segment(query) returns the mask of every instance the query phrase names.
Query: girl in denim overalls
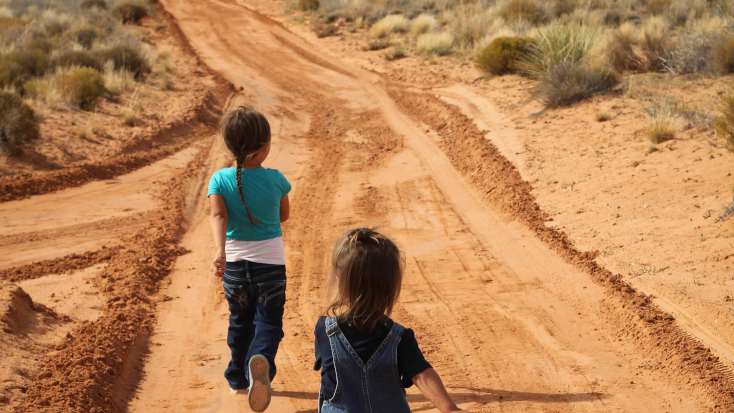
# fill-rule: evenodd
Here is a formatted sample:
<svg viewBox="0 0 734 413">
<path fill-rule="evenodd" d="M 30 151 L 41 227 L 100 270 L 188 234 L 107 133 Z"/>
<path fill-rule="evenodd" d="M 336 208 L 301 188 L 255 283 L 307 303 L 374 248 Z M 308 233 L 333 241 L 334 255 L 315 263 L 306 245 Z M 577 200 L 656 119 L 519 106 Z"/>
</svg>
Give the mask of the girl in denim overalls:
<svg viewBox="0 0 734 413">
<path fill-rule="evenodd" d="M 321 369 L 322 376 L 318 411 L 324 413 L 395 413 L 411 412 L 403 390 L 413 384 L 443 413 L 462 412 L 451 399 L 437 373 L 423 357 L 412 330 L 393 322 L 389 317 L 400 293 L 403 270 L 403 262 L 400 251 L 391 240 L 371 229 L 359 228 L 347 232 L 338 241 L 332 257 L 332 266 L 327 285 L 330 302 L 315 328 L 315 370 Z"/>
<path fill-rule="evenodd" d="M 289 213 L 288 193 L 292 187 L 279 171 L 260 166 L 269 153 L 271 136 L 269 123 L 263 115 L 249 108 L 241 107 L 225 115 L 220 126 L 224 143 L 236 159 L 236 168 L 226 168 L 216 172 L 210 180 L 208 193 L 211 203 L 211 222 L 216 251 L 213 263 L 214 274 L 221 278 L 230 313 L 227 343 L 231 350 L 231 360 L 225 372 L 232 395 L 247 393 L 250 406 L 253 411 L 262 412 L 269 406 L 271 395 L 270 382 L 276 373 L 275 358 L 279 344 L 284 335 L 282 325 L 286 286 L 286 275 L 281 223 L 287 220 Z"/>
</svg>

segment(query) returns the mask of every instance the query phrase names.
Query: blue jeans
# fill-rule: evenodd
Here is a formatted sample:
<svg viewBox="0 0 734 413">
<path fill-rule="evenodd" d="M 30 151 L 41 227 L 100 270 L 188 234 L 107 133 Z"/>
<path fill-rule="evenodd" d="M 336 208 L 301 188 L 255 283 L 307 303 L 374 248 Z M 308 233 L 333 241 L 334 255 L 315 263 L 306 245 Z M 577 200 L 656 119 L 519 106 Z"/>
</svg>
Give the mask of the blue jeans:
<svg viewBox="0 0 734 413">
<path fill-rule="evenodd" d="M 274 361 L 279 344 L 284 335 L 282 324 L 287 279 L 284 265 L 261 264 L 243 260 L 234 262 L 227 262 L 222 280 L 226 299 L 229 305 L 230 315 L 227 342 L 231 350 L 231 360 L 225 372 L 225 377 L 233 390 L 246 389 L 249 385 L 247 366 L 251 357 L 257 354 L 263 355 L 269 361 L 271 380 L 275 376 L 276 368 Z"/>
</svg>

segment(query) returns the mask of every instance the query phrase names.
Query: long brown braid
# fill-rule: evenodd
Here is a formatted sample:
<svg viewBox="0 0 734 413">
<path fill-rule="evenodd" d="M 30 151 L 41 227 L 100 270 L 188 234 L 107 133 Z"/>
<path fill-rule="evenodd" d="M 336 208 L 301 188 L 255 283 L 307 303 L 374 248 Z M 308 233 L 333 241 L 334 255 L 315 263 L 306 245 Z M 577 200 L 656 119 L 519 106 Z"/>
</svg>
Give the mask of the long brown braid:
<svg viewBox="0 0 734 413">
<path fill-rule="evenodd" d="M 261 221 L 253 217 L 245 202 L 241 173 L 244 163 L 255 156 L 271 142 L 270 126 L 265 116 L 251 108 L 240 105 L 236 110 L 227 113 L 223 118 L 220 125 L 221 133 L 226 146 L 236 159 L 236 179 L 240 198 L 245 209 L 249 220 L 254 225 L 258 225 Z"/>
</svg>

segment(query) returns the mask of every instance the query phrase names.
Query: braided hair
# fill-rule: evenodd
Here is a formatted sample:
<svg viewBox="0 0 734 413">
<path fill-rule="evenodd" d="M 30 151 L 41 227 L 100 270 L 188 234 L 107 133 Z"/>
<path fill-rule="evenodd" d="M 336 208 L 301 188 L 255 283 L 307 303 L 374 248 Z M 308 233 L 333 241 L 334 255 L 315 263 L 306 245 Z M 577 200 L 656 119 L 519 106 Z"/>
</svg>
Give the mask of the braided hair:
<svg viewBox="0 0 734 413">
<path fill-rule="evenodd" d="M 258 225 L 261 221 L 255 218 L 248 208 L 245 201 L 241 176 L 243 166 L 246 161 L 254 157 L 271 142 L 270 126 L 264 115 L 249 107 L 240 106 L 235 110 L 228 113 L 223 117 L 220 126 L 221 134 L 227 148 L 234 156 L 236 160 L 236 180 L 240 198 L 251 224 Z"/>
</svg>

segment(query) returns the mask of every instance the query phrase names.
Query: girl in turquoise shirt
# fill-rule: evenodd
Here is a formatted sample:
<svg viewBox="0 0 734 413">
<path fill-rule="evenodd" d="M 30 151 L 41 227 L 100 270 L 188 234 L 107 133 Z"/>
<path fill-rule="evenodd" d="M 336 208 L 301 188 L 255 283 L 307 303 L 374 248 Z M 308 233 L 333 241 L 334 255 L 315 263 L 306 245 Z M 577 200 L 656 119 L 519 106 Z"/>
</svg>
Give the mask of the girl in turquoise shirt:
<svg viewBox="0 0 734 413">
<path fill-rule="evenodd" d="M 221 125 L 221 132 L 225 144 L 235 158 L 237 167 L 223 169 L 214 173 L 209 183 L 208 194 L 211 204 L 211 224 L 216 252 L 213 261 L 214 274 L 221 278 L 230 313 L 227 342 L 231 350 L 231 360 L 225 372 L 232 394 L 247 394 L 251 410 L 258 412 L 264 411 L 270 403 L 271 393 L 270 383 L 276 373 L 275 358 L 283 334 L 282 323 L 287 283 L 281 225 L 289 217 L 289 204 L 288 193 L 292 186 L 278 170 L 261 167 L 269 153 L 271 138 L 269 123 L 263 115 L 250 108 L 240 107 L 224 116 Z"/>
</svg>

